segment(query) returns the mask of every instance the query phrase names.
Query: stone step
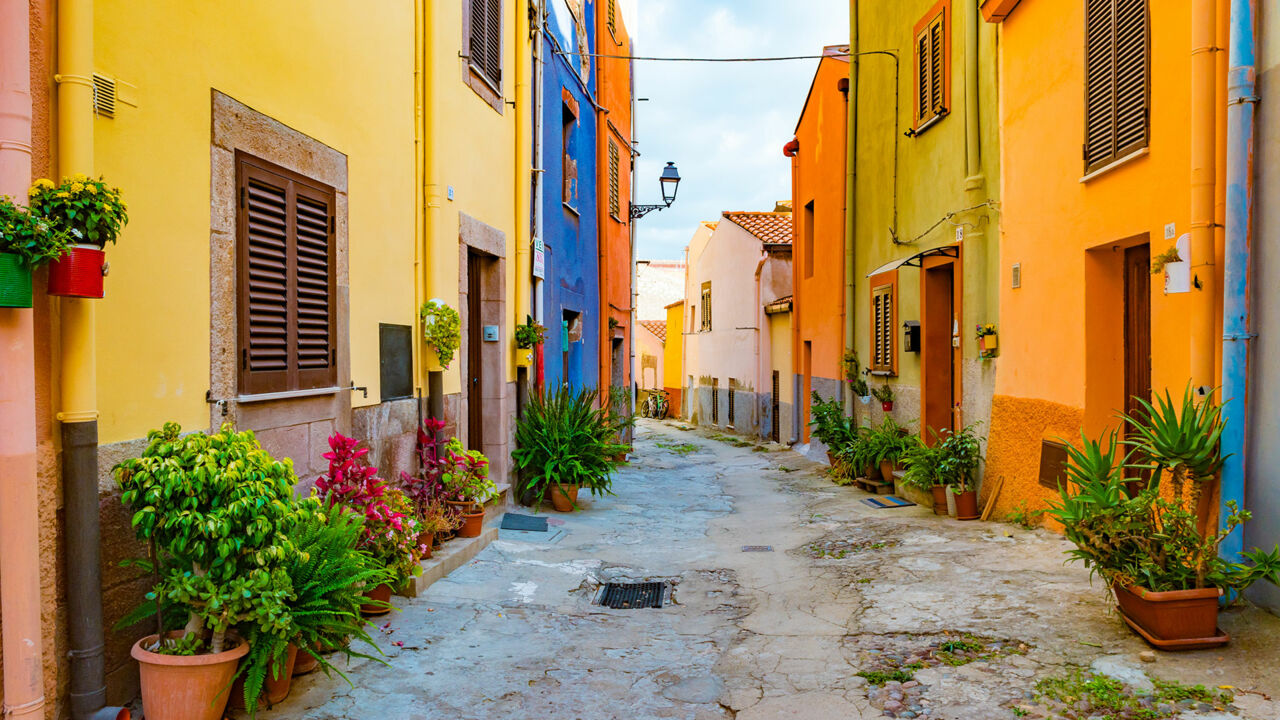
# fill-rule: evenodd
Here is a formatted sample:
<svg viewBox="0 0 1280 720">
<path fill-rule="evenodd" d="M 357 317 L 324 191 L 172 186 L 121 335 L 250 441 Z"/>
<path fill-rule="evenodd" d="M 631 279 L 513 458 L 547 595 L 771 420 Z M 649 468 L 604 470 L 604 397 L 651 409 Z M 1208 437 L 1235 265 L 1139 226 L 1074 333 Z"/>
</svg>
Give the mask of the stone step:
<svg viewBox="0 0 1280 720">
<path fill-rule="evenodd" d="M 497 538 L 502 516 L 511 505 L 511 484 L 498 482 L 498 493 L 486 505 L 486 514 L 484 528 L 479 536 L 472 538 L 455 538 L 443 544 L 440 549 L 434 551 L 432 558 L 421 561 L 422 573 L 409 581 L 399 594 L 406 597 L 417 597 L 432 584 L 468 562 L 493 541 Z"/>
</svg>

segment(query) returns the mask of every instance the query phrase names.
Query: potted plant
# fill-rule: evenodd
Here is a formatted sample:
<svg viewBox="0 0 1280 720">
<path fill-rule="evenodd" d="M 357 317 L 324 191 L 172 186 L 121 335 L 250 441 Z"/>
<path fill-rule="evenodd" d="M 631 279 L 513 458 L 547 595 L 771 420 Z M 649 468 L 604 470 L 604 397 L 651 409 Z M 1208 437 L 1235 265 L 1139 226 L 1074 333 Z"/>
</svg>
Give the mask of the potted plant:
<svg viewBox="0 0 1280 720">
<path fill-rule="evenodd" d="M 895 396 L 892 388 L 887 382 L 881 386 L 871 390 L 871 395 L 881 402 L 881 407 L 884 412 L 891 412 L 893 409 Z"/>
<path fill-rule="evenodd" d="M 482 533 L 485 511 L 484 504 L 497 494 L 497 486 L 489 477 L 488 459 L 478 451 L 465 449 L 460 440 L 452 438 L 445 448 L 443 469 L 441 479 L 449 503 L 454 505 L 461 514 L 461 524 L 458 530 L 458 537 L 477 537 Z"/>
<path fill-rule="evenodd" d="M 424 303 L 419 310 L 424 342 L 434 354 L 439 369 L 447 369 L 460 345 L 460 317 L 457 311 L 442 300 L 434 299 Z"/>
<path fill-rule="evenodd" d="M 148 717 L 158 720 L 220 720 L 228 699 L 228 690 L 240 659 L 249 652 L 249 644 L 232 631 L 239 625 L 271 634 L 289 623 L 290 578 L 280 564 L 296 548 L 284 528 L 293 504 L 294 474 L 289 460 L 278 462 L 260 447 L 252 432 L 237 433 L 229 424 L 213 435 L 194 433 L 183 436 L 177 423 L 166 423 L 162 429 L 148 432 L 148 445 L 141 457 L 124 460 L 112 469 L 124 504 L 133 512 L 132 523 L 137 537 L 150 545 L 150 559 L 139 563 L 156 577 L 147 608 L 156 615 L 156 632 L 135 642 L 131 654 L 140 664 L 142 696 Z M 185 613 L 185 626 L 171 632 L 164 616 Z"/>
<path fill-rule="evenodd" d="M 316 480 L 315 488 L 328 506 L 340 505 L 363 517 L 363 535 L 358 548 L 368 551 L 381 567 L 388 571 L 385 583 L 362 585 L 367 600 L 362 610 L 367 614 L 383 614 L 391 610 L 390 598 L 394 590 L 422 571 L 420 564 L 424 551 L 418 541 L 420 532 L 414 504 L 402 490 L 391 487 L 377 475 L 377 469 L 367 462 L 368 447 L 360 447 L 357 440 L 335 432 L 329 439 L 330 451 L 322 456 L 330 462 L 328 472 Z"/>
<path fill-rule="evenodd" d="M 837 451 L 843 447 L 847 448 L 854 435 L 854 426 L 851 419 L 846 416 L 840 402 L 836 399 L 825 400 L 815 391 L 811 394 L 810 417 L 811 435 L 827 447 L 827 456 L 830 464 L 835 467 L 838 461 Z"/>
<path fill-rule="evenodd" d="M 32 270 L 41 265 L 58 260 L 70 252 L 67 232 L 55 226 L 43 217 L 13 203 L 10 198 L 0 196 L 0 307 L 27 308 L 32 307 Z"/>
<path fill-rule="evenodd" d="M 425 526 L 429 514 L 441 509 L 447 516 L 447 522 L 431 523 L 437 527 L 432 531 L 432 540 L 445 541 L 452 538 L 462 522 L 461 513 L 455 505 L 448 505 L 449 495 L 441 478 L 449 464 L 440 437 L 445 422 L 429 417 L 424 419 L 417 433 L 417 452 L 419 460 L 419 469 L 415 474 L 401 473 L 401 485 L 408 496 L 412 499 Z"/>
<path fill-rule="evenodd" d="M 846 380 L 850 385 L 851 390 L 863 405 L 869 404 L 872 398 L 870 390 L 861 367 L 860 361 L 856 353 L 852 351 L 846 351 L 843 360 L 846 376 Z"/>
<path fill-rule="evenodd" d="M 120 190 L 108 185 L 101 179 L 92 179 L 83 174 L 76 174 L 56 185 L 49 179 L 38 179 L 28 191 L 31 209 L 68 234 L 72 243 L 69 253 L 53 261 L 49 273 L 48 292 L 52 295 L 93 298 L 100 298 L 104 296 L 103 279 L 105 271 L 105 245 L 114 242 L 128 221 L 126 204 L 121 197 Z"/>
<path fill-rule="evenodd" d="M 532 366 L 533 359 L 533 349 L 545 342 L 547 335 L 547 329 L 528 315 L 525 323 L 516 326 L 515 334 L 516 344 L 519 351 L 517 355 L 517 364 L 524 367 Z"/>
<path fill-rule="evenodd" d="M 940 470 L 941 458 L 941 443 L 936 433 L 933 446 L 918 442 L 903 455 L 904 474 L 902 480 L 905 486 L 931 493 L 934 514 L 944 516 L 948 514 L 945 478 Z"/>
<path fill-rule="evenodd" d="M 978 355 L 983 359 L 995 358 L 998 347 L 998 336 L 995 324 L 989 323 L 987 324 L 981 324 L 976 326 L 976 337 L 978 341 L 980 354 Z"/>
<path fill-rule="evenodd" d="M 1130 427 L 1129 439 L 1120 444 L 1114 430 L 1098 440 L 1083 437 L 1079 447 L 1067 445 L 1066 481 L 1046 514 L 1062 524 L 1066 537 L 1077 547 L 1067 553 L 1109 583 L 1126 623 L 1153 646 L 1167 650 L 1197 649 L 1225 644 L 1230 637 L 1216 629 L 1219 601 L 1224 592 L 1231 601 L 1260 578 L 1280 583 L 1280 545 L 1271 551 L 1255 549 L 1241 553 L 1247 564 L 1224 559 L 1218 550 L 1223 540 L 1251 517 L 1230 500 L 1219 528 L 1206 528 L 1196 512 L 1203 484 L 1212 480 L 1222 463 L 1217 441 L 1222 429 L 1220 408 L 1211 396 L 1197 404 L 1189 386 L 1179 407 L 1168 393 L 1153 406 L 1145 401 L 1137 414 L 1124 418 Z M 1133 470 L 1150 471 L 1150 477 L 1136 493 L 1130 491 Z"/>
<path fill-rule="evenodd" d="M 973 426 L 967 426 L 956 433 L 945 429 L 937 436 L 939 451 L 937 458 L 939 474 L 944 484 L 954 496 L 957 520 L 977 520 L 980 516 L 977 504 L 976 475 L 981 457 L 981 445 Z"/>
<path fill-rule="evenodd" d="M 632 397 L 630 388 L 624 385 L 615 385 L 610 387 L 608 404 L 609 420 L 617 426 L 617 443 L 623 446 L 623 450 L 616 454 L 614 459 L 620 463 L 625 463 L 627 459 L 627 453 L 631 451 L 630 440 L 635 423 L 635 418 L 631 408 Z"/>
<path fill-rule="evenodd" d="M 594 390 L 562 388 L 553 392 L 534 396 L 525 409 L 524 416 L 517 421 L 513 459 L 519 472 L 518 492 L 536 505 L 542 503 L 548 494 L 557 512 L 569 512 L 576 508 L 578 491 L 584 487 L 593 495 L 611 494 L 612 477 L 617 465 L 616 456 L 627 448 L 616 441 L 622 422 L 598 406 L 598 393 Z"/>
<path fill-rule="evenodd" d="M 251 649 L 241 664 L 233 700 L 253 716 L 263 695 L 269 704 L 277 704 L 288 696 L 293 675 L 316 668 L 346 676 L 318 652 L 318 647 L 340 647 L 348 657 L 379 658 L 349 649 L 350 639 L 358 639 L 378 651 L 360 614 L 363 586 L 383 584 L 389 574 L 368 551 L 359 548 L 363 532 L 363 517 L 339 505 L 328 506 L 315 496 L 298 501 L 287 531 L 295 548 L 286 554 L 281 565 L 293 589 L 286 603 L 288 620 L 269 632 L 251 623 L 242 629 Z"/>
<path fill-rule="evenodd" d="M 424 550 L 424 558 L 432 558 L 435 538 L 458 530 L 463 522 L 461 514 L 453 511 L 445 501 L 435 501 L 429 503 L 424 507 L 420 506 L 418 511 L 420 532 L 419 543 Z"/>
<path fill-rule="evenodd" d="M 869 432 L 869 449 L 872 455 L 867 459 L 878 467 L 882 478 L 888 482 L 892 482 L 894 471 L 900 468 L 901 462 L 909 450 L 920 443 L 918 437 L 890 417 L 886 417 L 881 425 Z"/>
</svg>

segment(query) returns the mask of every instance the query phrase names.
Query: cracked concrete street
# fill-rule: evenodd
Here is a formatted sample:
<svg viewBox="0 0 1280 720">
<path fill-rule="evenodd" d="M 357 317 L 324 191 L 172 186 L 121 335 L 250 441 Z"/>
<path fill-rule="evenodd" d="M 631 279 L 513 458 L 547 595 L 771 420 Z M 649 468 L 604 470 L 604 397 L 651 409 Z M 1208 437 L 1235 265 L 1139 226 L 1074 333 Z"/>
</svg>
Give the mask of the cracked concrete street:
<svg viewBox="0 0 1280 720">
<path fill-rule="evenodd" d="M 901 707 L 877 701 L 904 717 L 972 719 L 1007 718 L 1039 679 L 1078 664 L 1121 675 L 1137 672 L 1184 683 L 1239 687 L 1233 714 L 1186 711 L 1182 717 L 1280 719 L 1280 619 L 1252 607 L 1223 612 L 1220 623 L 1234 638 L 1226 649 L 1176 654 L 1157 652 L 1155 664 L 1138 660 L 1147 647 L 1112 611 L 1110 598 L 1079 565 L 1063 566 L 1065 542 L 1054 534 L 997 523 L 963 522 L 935 517 L 927 507 L 875 510 L 859 502 L 867 494 L 830 484 L 823 467 L 787 450 L 760 452 L 666 423 L 643 421 L 637 429 L 636 453 L 617 478 L 614 497 L 585 499 L 583 512 L 552 516 L 552 533 L 508 533 L 416 600 L 395 599 L 403 610 L 380 622 L 390 667 L 358 660 L 348 670 L 355 687 L 318 674 L 296 679 L 290 698 L 260 718 L 382 720 L 502 718 L 552 719 L 655 718 L 767 720 L 881 717 L 859 672 L 881 667 L 885 659 L 909 659 L 965 632 L 996 648 L 995 656 L 959 667 L 941 665 L 915 672 L 918 683 Z M 622 579 L 672 581 L 674 602 L 660 610 L 613 610 L 591 605 L 600 583 Z M 742 552 L 743 545 L 771 545 L 774 552 Z M 686 443 L 698 448 L 685 455 L 673 448 Z"/>
</svg>

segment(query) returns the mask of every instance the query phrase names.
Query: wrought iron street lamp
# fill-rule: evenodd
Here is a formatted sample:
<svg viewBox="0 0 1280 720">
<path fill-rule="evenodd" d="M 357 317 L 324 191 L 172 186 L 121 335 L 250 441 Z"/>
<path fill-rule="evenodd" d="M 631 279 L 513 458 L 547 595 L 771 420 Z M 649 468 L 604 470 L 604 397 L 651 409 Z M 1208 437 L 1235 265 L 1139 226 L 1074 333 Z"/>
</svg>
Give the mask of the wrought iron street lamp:
<svg viewBox="0 0 1280 720">
<path fill-rule="evenodd" d="M 630 208 L 630 216 L 632 220 L 641 218 L 655 210 L 662 210 L 670 207 L 676 197 L 679 183 L 681 179 L 674 163 L 668 161 L 659 178 L 663 204 L 646 204 L 642 205 L 632 204 Z"/>
</svg>

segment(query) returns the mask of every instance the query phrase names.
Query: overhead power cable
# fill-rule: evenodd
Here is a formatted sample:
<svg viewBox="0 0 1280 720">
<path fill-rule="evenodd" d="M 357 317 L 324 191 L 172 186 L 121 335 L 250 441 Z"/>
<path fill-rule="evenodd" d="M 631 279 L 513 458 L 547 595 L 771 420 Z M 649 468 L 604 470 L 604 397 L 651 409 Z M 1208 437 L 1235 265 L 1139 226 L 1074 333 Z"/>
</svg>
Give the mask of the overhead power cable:
<svg viewBox="0 0 1280 720">
<path fill-rule="evenodd" d="M 586 53 L 565 51 L 557 49 L 556 54 L 567 56 L 580 56 L 596 58 L 668 62 L 740 63 L 745 62 L 766 62 L 817 59 L 832 57 L 849 57 L 855 55 L 872 53 L 833 53 L 813 55 L 729 58 L 690 57 L 668 57 L 621 55 L 597 53 Z"/>
</svg>

